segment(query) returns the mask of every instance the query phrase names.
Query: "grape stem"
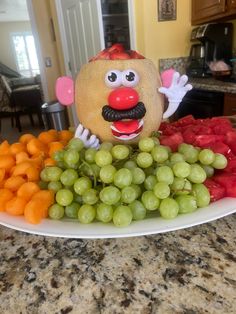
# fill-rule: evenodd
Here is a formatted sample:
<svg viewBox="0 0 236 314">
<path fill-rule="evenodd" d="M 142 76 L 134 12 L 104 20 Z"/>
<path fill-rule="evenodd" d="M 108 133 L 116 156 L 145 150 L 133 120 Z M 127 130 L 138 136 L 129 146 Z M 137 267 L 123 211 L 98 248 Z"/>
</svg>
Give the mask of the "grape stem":
<svg viewBox="0 0 236 314">
<path fill-rule="evenodd" d="M 83 166 L 85 165 L 86 166 L 90 169 L 93 175 L 93 179 L 94 187 L 98 186 L 97 185 L 97 181 L 95 173 L 93 169 L 90 164 L 89 164 L 84 160 L 82 158 L 82 162 L 80 166 L 79 165 L 79 169 Z"/>
</svg>

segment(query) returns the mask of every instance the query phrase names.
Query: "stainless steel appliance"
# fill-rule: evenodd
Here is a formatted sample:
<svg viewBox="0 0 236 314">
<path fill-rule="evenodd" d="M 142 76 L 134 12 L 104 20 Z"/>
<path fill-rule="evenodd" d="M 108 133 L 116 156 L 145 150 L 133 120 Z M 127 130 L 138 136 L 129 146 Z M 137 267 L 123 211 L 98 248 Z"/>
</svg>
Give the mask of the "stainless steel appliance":
<svg viewBox="0 0 236 314">
<path fill-rule="evenodd" d="M 213 23 L 211 24 L 202 25 L 193 29 L 191 33 L 191 39 L 192 45 L 190 50 L 190 54 L 186 71 L 189 77 L 206 77 L 211 76 L 211 72 L 208 65 L 212 61 L 216 61 L 221 60 L 230 65 L 231 65 L 230 60 L 232 57 L 233 26 L 233 23 Z"/>
</svg>

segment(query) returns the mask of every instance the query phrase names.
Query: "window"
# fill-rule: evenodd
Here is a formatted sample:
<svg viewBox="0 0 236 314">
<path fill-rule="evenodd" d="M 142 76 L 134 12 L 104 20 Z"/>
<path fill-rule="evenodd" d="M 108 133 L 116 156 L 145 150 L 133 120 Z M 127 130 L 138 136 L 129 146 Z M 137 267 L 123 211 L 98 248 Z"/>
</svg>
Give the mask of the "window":
<svg viewBox="0 0 236 314">
<path fill-rule="evenodd" d="M 29 77 L 34 76 L 40 73 L 39 68 L 34 39 L 31 33 L 13 33 L 11 35 L 13 43 L 18 71 L 24 76 Z"/>
</svg>

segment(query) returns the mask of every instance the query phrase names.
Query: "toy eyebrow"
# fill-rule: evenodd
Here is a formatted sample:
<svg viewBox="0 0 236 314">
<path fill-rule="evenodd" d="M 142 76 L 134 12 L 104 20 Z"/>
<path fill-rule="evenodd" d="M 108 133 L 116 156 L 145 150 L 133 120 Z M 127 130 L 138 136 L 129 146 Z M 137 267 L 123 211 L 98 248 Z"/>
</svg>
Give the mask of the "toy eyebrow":
<svg viewBox="0 0 236 314">
<path fill-rule="evenodd" d="M 109 122 L 118 121 L 124 119 L 140 119 L 145 115 L 146 111 L 146 109 L 143 103 L 142 102 L 138 102 L 138 103 L 134 108 L 127 110 L 116 110 L 107 105 L 105 105 L 102 109 L 102 115 L 105 120 Z"/>
</svg>

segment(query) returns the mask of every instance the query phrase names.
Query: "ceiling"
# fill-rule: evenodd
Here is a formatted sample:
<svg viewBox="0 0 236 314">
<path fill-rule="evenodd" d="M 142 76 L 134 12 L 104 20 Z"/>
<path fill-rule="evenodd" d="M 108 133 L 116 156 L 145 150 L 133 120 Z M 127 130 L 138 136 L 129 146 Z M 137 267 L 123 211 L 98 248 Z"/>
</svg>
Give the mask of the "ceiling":
<svg viewBox="0 0 236 314">
<path fill-rule="evenodd" d="M 26 0 L 0 0 L 0 22 L 24 21 L 28 21 L 29 19 L 28 11 L 27 7 Z"/>
</svg>

